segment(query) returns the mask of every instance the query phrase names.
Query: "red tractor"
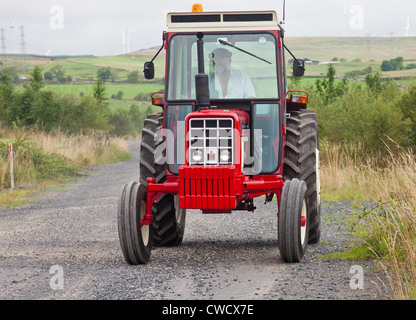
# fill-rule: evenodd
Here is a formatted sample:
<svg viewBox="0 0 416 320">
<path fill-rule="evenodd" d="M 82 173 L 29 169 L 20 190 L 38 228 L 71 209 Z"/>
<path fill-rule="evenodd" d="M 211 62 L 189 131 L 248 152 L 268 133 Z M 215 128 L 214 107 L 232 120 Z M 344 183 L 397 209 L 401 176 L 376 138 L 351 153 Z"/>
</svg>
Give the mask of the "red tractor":
<svg viewBox="0 0 416 320">
<path fill-rule="evenodd" d="M 153 59 L 145 64 L 144 71 L 146 80 L 154 77 L 154 60 L 162 49 L 166 50 L 165 92 L 152 94 L 153 104 L 162 107 L 162 112 L 148 115 L 144 122 L 140 152 L 140 181 L 123 185 L 118 208 L 118 226 L 121 249 L 128 264 L 144 264 L 150 260 L 152 246 L 179 246 L 184 238 L 186 209 L 200 209 L 204 213 L 230 213 L 234 210 L 255 211 L 254 198 L 263 196 L 266 202 L 277 201 L 278 231 L 278 243 L 281 258 L 286 262 L 299 262 L 303 257 L 308 244 L 320 242 L 320 194 L 318 126 L 316 113 L 307 109 L 308 93 L 298 91 L 286 91 L 285 49 L 294 57 L 293 74 L 301 77 L 304 72 L 304 61 L 296 59 L 284 44 L 284 30 L 278 22 L 276 11 L 236 12 L 203 12 L 200 6 L 194 6 L 193 12 L 169 13 L 167 19 L 168 31 L 163 33 L 163 45 Z"/>
</svg>

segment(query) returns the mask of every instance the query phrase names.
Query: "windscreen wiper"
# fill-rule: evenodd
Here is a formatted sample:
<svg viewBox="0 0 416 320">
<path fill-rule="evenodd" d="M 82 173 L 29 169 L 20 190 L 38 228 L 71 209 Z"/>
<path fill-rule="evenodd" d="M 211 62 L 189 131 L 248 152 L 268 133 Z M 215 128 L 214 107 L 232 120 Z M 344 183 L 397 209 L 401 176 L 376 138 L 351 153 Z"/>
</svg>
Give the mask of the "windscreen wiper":
<svg viewBox="0 0 416 320">
<path fill-rule="evenodd" d="M 273 64 L 272 63 L 258 56 L 240 48 L 233 45 L 227 41 L 226 41 L 222 39 L 218 39 L 218 42 L 222 44 L 222 45 L 226 45 L 236 49 L 247 54 L 252 56 L 269 64 Z"/>
</svg>

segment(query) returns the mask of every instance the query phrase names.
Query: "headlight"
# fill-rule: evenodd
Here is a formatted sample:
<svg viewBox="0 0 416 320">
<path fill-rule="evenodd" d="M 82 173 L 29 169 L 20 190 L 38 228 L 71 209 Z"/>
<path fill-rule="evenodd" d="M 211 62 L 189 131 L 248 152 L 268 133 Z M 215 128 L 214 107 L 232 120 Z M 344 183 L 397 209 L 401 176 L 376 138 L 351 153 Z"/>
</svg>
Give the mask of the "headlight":
<svg viewBox="0 0 416 320">
<path fill-rule="evenodd" d="M 200 150 L 194 150 L 192 153 L 192 157 L 193 161 L 198 162 L 202 161 L 203 157 L 203 152 Z"/>
<path fill-rule="evenodd" d="M 222 150 L 220 153 L 220 158 L 222 162 L 229 162 L 231 159 L 231 154 L 229 150 Z"/>
</svg>

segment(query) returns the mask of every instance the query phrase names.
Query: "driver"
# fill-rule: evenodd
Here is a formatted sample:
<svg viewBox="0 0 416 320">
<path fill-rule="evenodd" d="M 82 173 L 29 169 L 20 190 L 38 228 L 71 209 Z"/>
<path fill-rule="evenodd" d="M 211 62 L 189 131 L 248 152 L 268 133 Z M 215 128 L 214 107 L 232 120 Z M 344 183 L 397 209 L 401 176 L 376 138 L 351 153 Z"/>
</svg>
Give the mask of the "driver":
<svg viewBox="0 0 416 320">
<path fill-rule="evenodd" d="M 231 68 L 231 59 L 232 53 L 228 50 L 224 48 L 218 48 L 213 50 L 210 56 L 212 58 L 215 72 L 210 78 L 210 99 L 247 98 L 255 98 L 256 96 L 251 80 L 247 74 L 242 71 Z"/>
</svg>

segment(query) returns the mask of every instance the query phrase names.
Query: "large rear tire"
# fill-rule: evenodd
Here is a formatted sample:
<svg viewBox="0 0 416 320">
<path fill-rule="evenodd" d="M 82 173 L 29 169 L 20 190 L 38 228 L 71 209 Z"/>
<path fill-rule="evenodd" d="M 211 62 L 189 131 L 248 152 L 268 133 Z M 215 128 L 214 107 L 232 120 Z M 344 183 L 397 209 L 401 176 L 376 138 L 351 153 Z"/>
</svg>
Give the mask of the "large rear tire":
<svg viewBox="0 0 416 320">
<path fill-rule="evenodd" d="M 316 112 L 309 110 L 290 111 L 290 116 L 287 118 L 286 131 L 285 159 L 284 160 L 284 181 L 296 178 L 305 181 L 308 189 L 307 194 L 309 205 L 310 228 L 309 233 L 309 244 L 315 244 L 320 241 L 321 231 L 320 204 L 320 187 L 319 142 L 318 122 Z"/>
<path fill-rule="evenodd" d="M 123 186 L 118 206 L 118 231 L 121 248 L 126 262 L 133 265 L 144 264 L 150 260 L 152 245 L 152 233 L 153 229 L 151 225 L 145 225 L 141 226 L 141 221 L 144 217 L 146 208 L 146 187 L 143 185 L 136 182 L 131 182 Z"/>
<path fill-rule="evenodd" d="M 307 193 L 307 187 L 305 182 L 297 179 L 293 179 L 285 182 L 282 193 L 278 218 L 278 243 L 281 257 L 283 261 L 291 263 L 301 261 L 306 251 L 308 242 L 309 228 L 308 202 Z"/>
<path fill-rule="evenodd" d="M 161 129 L 163 124 L 163 113 L 150 114 L 145 118 L 140 151 L 140 182 L 144 185 L 148 185 L 146 180 L 149 176 L 155 178 L 156 183 L 164 183 L 166 179 L 165 157 L 166 153 L 165 141 L 161 133 Z M 158 247 L 165 246 L 177 246 L 181 244 L 183 239 L 185 227 L 186 210 L 179 207 L 179 202 L 176 197 L 170 194 L 163 194 L 152 207 L 153 223 L 153 245 Z"/>
</svg>

